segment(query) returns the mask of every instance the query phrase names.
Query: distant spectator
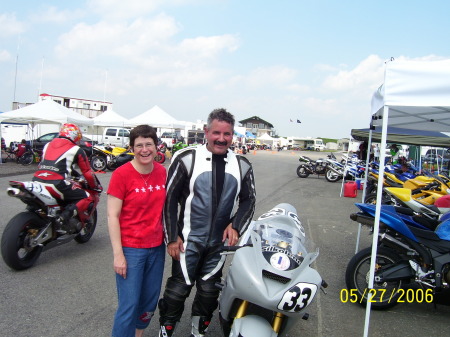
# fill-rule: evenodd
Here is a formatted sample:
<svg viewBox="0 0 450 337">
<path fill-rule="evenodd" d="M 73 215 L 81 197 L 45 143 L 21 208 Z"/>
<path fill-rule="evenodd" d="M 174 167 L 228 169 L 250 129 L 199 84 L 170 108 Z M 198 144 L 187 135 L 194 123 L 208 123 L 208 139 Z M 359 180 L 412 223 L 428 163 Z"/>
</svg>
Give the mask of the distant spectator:
<svg viewBox="0 0 450 337">
<path fill-rule="evenodd" d="M 2 136 L 1 138 L 1 150 L 6 150 L 6 143 L 4 138 Z"/>
<path fill-rule="evenodd" d="M 359 149 L 358 158 L 361 160 L 366 160 L 367 158 L 367 151 L 368 143 L 369 142 L 365 141 L 360 144 Z"/>
<path fill-rule="evenodd" d="M 23 138 L 20 144 L 18 144 L 18 148 L 16 154 L 17 158 L 21 157 L 29 148 L 30 147 L 26 144 L 26 140 L 24 139 Z"/>
</svg>

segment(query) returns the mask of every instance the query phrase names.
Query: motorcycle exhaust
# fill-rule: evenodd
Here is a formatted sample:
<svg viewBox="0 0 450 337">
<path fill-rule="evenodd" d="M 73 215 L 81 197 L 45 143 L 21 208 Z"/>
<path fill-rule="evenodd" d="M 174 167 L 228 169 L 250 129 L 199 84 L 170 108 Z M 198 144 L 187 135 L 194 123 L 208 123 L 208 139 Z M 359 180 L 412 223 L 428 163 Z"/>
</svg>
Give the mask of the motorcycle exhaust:
<svg viewBox="0 0 450 337">
<path fill-rule="evenodd" d="M 8 188 L 7 189 L 7 195 L 11 197 L 18 197 L 20 193 L 20 190 L 16 188 L 10 188 L 12 187 Z"/>
<path fill-rule="evenodd" d="M 389 235 L 385 234 L 387 233 L 382 233 L 384 234 L 379 235 L 382 240 L 386 239 L 389 242 L 394 244 L 395 246 L 403 248 L 408 254 L 413 255 L 419 255 L 418 252 L 413 249 L 412 249 L 407 245 L 403 243 Z"/>
<path fill-rule="evenodd" d="M 338 169 L 337 169 L 333 166 L 331 165 L 329 165 L 326 167 L 335 173 L 339 175 L 343 175 L 342 171 Z"/>
</svg>

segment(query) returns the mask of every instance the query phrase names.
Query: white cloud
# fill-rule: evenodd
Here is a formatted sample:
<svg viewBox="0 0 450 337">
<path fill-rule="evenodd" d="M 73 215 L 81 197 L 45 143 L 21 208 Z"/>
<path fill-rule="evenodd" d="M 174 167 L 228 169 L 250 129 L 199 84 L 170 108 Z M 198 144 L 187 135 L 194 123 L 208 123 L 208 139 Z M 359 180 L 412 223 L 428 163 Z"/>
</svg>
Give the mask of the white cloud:
<svg viewBox="0 0 450 337">
<path fill-rule="evenodd" d="M 78 19 L 84 15 L 84 12 L 80 9 L 72 11 L 70 10 L 60 10 L 56 7 L 52 6 L 46 6 L 46 7 L 39 9 L 34 13 L 30 15 L 30 20 L 36 23 L 66 23 Z"/>
<path fill-rule="evenodd" d="M 25 24 L 17 20 L 15 15 L 13 14 L 0 14 L 0 37 L 7 37 L 16 35 L 20 35 L 22 33 L 26 30 Z"/>
<path fill-rule="evenodd" d="M 0 62 L 3 62 L 8 61 L 12 59 L 11 54 L 6 50 L 0 50 Z"/>
<path fill-rule="evenodd" d="M 341 70 L 335 75 L 331 75 L 326 78 L 323 84 L 324 88 L 336 91 L 343 91 L 356 90 L 362 87 L 366 87 L 372 88 L 381 84 L 384 67 L 384 62 L 378 55 L 370 55 L 358 64 L 354 69 L 348 70 Z"/>
</svg>

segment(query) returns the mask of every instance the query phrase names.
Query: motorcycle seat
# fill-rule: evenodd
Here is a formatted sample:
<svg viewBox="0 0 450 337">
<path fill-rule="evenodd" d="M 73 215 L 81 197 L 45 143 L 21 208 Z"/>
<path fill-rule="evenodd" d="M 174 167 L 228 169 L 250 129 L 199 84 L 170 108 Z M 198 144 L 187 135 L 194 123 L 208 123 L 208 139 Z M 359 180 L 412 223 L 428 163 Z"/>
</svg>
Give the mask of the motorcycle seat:
<svg viewBox="0 0 450 337">
<path fill-rule="evenodd" d="M 425 218 L 421 216 L 414 215 L 413 218 L 416 222 L 430 229 L 430 230 L 434 231 L 439 224 L 440 223 L 438 220 L 428 219 L 430 218 Z"/>
<path fill-rule="evenodd" d="M 410 229 L 416 237 L 420 238 L 421 243 L 425 246 L 441 253 L 446 253 L 450 252 L 450 241 L 444 240 L 439 237 L 434 231 L 425 230 L 409 226 Z"/>
</svg>

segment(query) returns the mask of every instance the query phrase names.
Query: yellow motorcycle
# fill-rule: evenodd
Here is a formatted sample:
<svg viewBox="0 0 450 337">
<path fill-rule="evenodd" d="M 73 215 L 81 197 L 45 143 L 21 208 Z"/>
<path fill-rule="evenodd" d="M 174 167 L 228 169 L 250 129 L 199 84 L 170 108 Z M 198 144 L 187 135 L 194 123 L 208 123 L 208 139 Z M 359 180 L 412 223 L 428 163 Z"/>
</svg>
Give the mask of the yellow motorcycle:
<svg viewBox="0 0 450 337">
<path fill-rule="evenodd" d="M 129 150 L 125 148 L 119 147 L 114 147 L 98 145 L 94 145 L 93 148 L 93 154 L 90 160 L 91 166 L 94 171 L 104 171 L 106 167 L 106 169 L 110 170 L 114 170 L 120 166 L 130 161 L 134 158 L 134 153 Z"/>
</svg>

